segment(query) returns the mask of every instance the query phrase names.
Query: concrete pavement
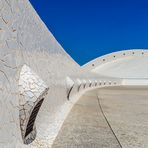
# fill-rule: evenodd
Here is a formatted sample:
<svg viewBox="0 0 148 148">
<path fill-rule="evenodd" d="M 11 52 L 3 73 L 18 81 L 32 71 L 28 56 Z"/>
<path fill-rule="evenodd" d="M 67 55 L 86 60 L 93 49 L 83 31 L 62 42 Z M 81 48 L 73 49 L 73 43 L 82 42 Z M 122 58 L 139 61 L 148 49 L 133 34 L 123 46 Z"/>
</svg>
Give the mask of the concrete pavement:
<svg viewBox="0 0 148 148">
<path fill-rule="evenodd" d="M 111 88 L 100 89 L 99 92 L 96 91 L 90 92 L 81 97 L 77 103 L 75 104 L 64 123 L 58 135 L 53 144 L 52 148 L 121 148 L 119 147 L 128 148 L 148 148 L 148 97 L 147 88 L 134 88 L 134 89 L 122 87 L 115 88 L 109 89 Z M 97 93 L 99 94 L 97 98 Z M 99 96 L 99 101 L 97 100 Z M 107 120 L 106 122 L 105 117 Z"/>
<path fill-rule="evenodd" d="M 80 99 L 75 105 L 72 109 L 70 113 L 64 123 L 56 139 L 53 144 L 52 148 L 120 148 L 118 142 L 114 136 L 106 121 L 101 112 L 98 102 L 97 98 L 96 93 L 88 93 L 83 96 Z"/>
</svg>

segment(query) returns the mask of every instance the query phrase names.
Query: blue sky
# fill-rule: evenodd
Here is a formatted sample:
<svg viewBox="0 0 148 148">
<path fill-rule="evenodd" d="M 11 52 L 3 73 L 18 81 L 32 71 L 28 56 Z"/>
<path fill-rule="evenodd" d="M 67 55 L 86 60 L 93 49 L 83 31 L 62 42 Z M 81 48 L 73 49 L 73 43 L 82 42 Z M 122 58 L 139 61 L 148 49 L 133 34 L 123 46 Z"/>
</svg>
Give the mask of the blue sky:
<svg viewBox="0 0 148 148">
<path fill-rule="evenodd" d="M 30 1 L 46 25 L 66 51 L 81 65 L 99 56 L 115 51 L 127 49 L 138 48 L 148 48 L 148 0 L 86 0 L 30 0 Z"/>
</svg>

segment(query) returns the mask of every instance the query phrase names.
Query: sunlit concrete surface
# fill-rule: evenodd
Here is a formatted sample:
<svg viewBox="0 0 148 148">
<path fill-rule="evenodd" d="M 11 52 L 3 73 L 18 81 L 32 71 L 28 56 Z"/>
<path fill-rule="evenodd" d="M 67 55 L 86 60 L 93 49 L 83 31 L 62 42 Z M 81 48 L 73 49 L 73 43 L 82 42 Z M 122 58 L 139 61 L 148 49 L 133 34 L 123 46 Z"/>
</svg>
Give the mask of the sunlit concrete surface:
<svg viewBox="0 0 148 148">
<path fill-rule="evenodd" d="M 61 129 L 56 139 L 53 144 L 52 148 L 118 148 L 120 147 L 118 142 L 113 134 L 104 117 L 102 114 L 98 101 L 97 94 L 98 93 L 93 91 L 92 93 L 88 93 L 82 96 L 79 100 L 74 106 L 70 112 Z"/>
<path fill-rule="evenodd" d="M 139 88 L 135 89 L 129 88 L 124 88 L 120 88 L 108 89 L 100 90 L 98 94 L 99 99 L 100 97 L 100 102 L 102 106 L 104 112 L 112 128 L 119 140 L 123 148 L 147 148 L 148 146 L 148 97 L 148 93 L 147 88 Z"/>
<path fill-rule="evenodd" d="M 144 148 L 148 147 L 148 116 L 148 95 L 147 88 L 135 88 L 135 89 L 128 87 L 129 88 L 121 87 L 116 87 L 112 88 L 107 88 L 94 91 L 87 93 L 81 97 L 70 112 L 53 144 L 52 148 L 78 148 L 76 147 L 85 148 L 118 148 L 122 147 L 125 148 Z M 106 122 L 105 117 L 107 120 Z"/>
</svg>

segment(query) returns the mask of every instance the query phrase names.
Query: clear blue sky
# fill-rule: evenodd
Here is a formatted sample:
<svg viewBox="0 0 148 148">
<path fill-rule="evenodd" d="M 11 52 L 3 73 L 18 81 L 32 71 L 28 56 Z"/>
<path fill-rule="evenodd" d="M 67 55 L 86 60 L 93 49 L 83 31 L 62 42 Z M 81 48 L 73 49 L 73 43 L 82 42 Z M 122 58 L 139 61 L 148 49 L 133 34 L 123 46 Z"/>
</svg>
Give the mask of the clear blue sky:
<svg viewBox="0 0 148 148">
<path fill-rule="evenodd" d="M 44 22 L 55 37 L 67 52 L 81 65 L 99 56 L 115 51 L 132 48 L 148 48 L 148 0 L 30 0 L 30 1 Z"/>
</svg>

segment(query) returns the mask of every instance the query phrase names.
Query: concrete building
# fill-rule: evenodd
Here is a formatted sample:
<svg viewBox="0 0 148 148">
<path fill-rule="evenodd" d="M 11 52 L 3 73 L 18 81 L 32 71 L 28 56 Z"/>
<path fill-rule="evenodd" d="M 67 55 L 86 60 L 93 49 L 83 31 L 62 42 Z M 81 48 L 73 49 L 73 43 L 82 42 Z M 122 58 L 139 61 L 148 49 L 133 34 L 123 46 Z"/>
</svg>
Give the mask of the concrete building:
<svg viewBox="0 0 148 148">
<path fill-rule="evenodd" d="M 148 51 L 143 49 L 135 50 L 127 50 L 109 54 L 94 60 L 81 67 L 68 55 L 48 30 L 35 11 L 32 7 L 28 0 L 0 0 L 0 148 L 19 148 L 30 147 L 34 148 L 41 147 L 45 148 L 52 147 L 99 147 L 138 147 L 148 147 L 148 141 L 147 108 L 148 68 Z M 103 128 L 95 129 L 96 133 L 93 132 L 91 137 L 100 137 L 100 139 L 93 139 L 89 142 L 90 137 L 86 136 L 87 141 L 81 140 L 77 137 L 67 137 L 63 137 L 65 133 L 63 126 L 67 129 L 73 129 L 78 128 L 77 121 L 81 126 L 78 133 L 73 133 L 85 137 L 85 134 L 81 135 L 84 127 L 82 122 L 75 116 L 68 122 L 72 123 L 76 122 L 72 127 L 65 123 L 74 112 L 72 108 L 79 99 L 83 106 L 90 104 L 83 114 L 80 115 L 80 119 L 89 116 L 89 119 L 83 121 L 91 124 L 88 125 L 94 127 L 93 121 L 98 120 L 94 123 L 98 124 L 101 122 L 101 126 L 108 131 L 101 132 Z M 70 138 L 73 141 L 65 141 L 63 140 Z M 84 111 L 82 109 L 77 115 Z M 87 100 L 84 103 L 81 99 Z M 98 119 L 96 113 L 100 115 Z M 97 107 L 101 110 L 96 111 Z M 100 102 L 97 104 L 96 99 Z M 92 112 L 86 112 L 90 110 Z M 76 141 L 78 139 L 81 141 Z"/>
</svg>

